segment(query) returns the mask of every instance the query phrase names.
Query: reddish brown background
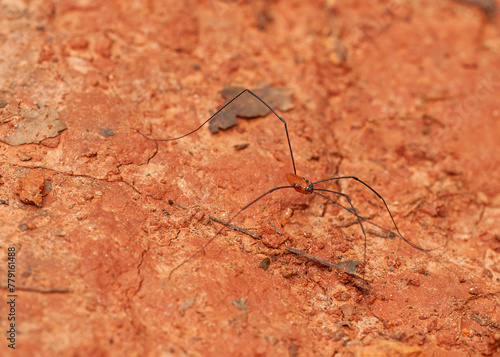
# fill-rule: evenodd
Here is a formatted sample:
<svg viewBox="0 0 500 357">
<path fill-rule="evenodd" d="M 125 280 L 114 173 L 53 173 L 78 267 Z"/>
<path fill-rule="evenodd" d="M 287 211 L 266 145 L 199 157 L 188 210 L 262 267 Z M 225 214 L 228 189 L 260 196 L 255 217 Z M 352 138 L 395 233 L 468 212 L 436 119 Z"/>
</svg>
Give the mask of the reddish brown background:
<svg viewBox="0 0 500 357">
<path fill-rule="evenodd" d="M 36 356 L 210 355 L 231 356 L 366 356 L 401 355 L 458 356 L 499 354 L 500 176 L 499 142 L 500 44 L 498 17 L 452 1 L 86 1 L 6 1 L 0 3 L 0 99 L 6 102 L 1 118 L 17 113 L 19 102 L 55 107 L 69 128 L 54 139 L 16 147 L 0 144 L 0 198 L 9 203 L 0 207 L 0 255 L 5 263 L 8 245 L 17 247 L 17 348 L 14 354 L 1 339 L 1 355 Z M 368 236 L 367 278 L 373 279 L 371 308 L 389 323 L 387 329 L 368 312 L 358 289 L 343 275 L 286 253 L 287 244 L 332 261 L 363 258 L 363 240 L 358 225 L 340 229 L 341 221 L 353 218 L 319 198 L 282 190 L 246 211 L 235 223 L 252 228 L 265 238 L 260 242 L 232 230 L 219 237 L 201 254 L 169 277 L 170 270 L 196 251 L 220 226 L 207 220 L 208 215 L 227 219 L 246 203 L 272 187 L 285 184 L 284 175 L 292 170 L 282 126 L 274 116 L 241 122 L 238 127 L 212 136 L 206 127 L 184 140 L 156 145 L 136 133 L 137 129 L 160 138 L 184 134 L 209 117 L 222 102 L 219 92 L 225 84 L 256 88 L 264 83 L 292 90 L 294 109 L 283 114 L 289 127 L 298 173 L 316 181 L 336 175 L 356 175 L 371 185 L 386 198 L 405 237 L 434 251 L 426 255 L 399 241 Z M 390 228 L 390 221 L 377 200 L 367 189 L 347 181 L 325 186 L 349 193 L 359 212 Z M 21 202 L 20 187 L 33 184 L 44 195 L 41 208 Z M 288 207 L 295 211 L 279 237 L 271 226 L 282 220 Z M 7 331 L 7 305 L 0 304 L 0 330 Z M 6 264 L 0 267 L 2 295 L 6 296 Z M 265 257 L 273 258 L 267 272 L 258 266 Z M 233 145 L 248 143 L 246 150 L 236 151 Z M 112 129 L 115 135 L 106 137 L 101 129 Z M 169 205 L 168 199 L 188 208 Z"/>
</svg>

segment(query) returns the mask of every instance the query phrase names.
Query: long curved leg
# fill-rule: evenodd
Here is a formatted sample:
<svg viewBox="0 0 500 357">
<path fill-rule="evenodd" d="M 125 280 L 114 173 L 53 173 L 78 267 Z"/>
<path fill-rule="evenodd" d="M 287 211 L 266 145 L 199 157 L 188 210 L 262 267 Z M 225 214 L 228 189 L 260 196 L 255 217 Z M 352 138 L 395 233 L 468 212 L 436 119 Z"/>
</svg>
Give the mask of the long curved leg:
<svg viewBox="0 0 500 357">
<path fill-rule="evenodd" d="M 222 111 L 238 98 L 244 94 L 244 93 L 248 93 L 254 97 L 267 107 L 284 125 L 288 144 L 291 156 L 292 163 L 295 175 L 296 174 L 296 170 L 293 153 L 291 145 L 286 121 L 280 116 L 263 100 L 249 89 L 245 89 L 225 104 L 220 108 L 209 118 L 199 126 L 195 129 L 181 136 L 172 138 L 164 139 L 157 139 L 147 136 L 143 134 L 139 131 L 137 131 L 140 135 L 149 140 L 159 142 L 165 142 L 178 140 L 188 136 L 194 133 L 200 129 L 206 124 L 210 122 L 213 119 Z"/>
</svg>

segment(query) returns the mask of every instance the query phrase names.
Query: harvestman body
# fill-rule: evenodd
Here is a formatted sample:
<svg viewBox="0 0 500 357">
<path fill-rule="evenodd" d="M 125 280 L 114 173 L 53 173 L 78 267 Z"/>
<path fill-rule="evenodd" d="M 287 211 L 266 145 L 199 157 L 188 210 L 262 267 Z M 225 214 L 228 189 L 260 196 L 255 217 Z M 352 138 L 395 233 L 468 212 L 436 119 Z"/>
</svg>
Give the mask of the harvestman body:
<svg viewBox="0 0 500 357">
<path fill-rule="evenodd" d="M 151 138 L 139 132 L 146 139 L 158 142 L 161 141 L 174 141 L 189 136 L 200 129 L 214 118 L 223 110 L 239 97 L 245 93 L 252 95 L 270 110 L 284 125 L 292 162 L 294 172 L 286 175 L 289 186 L 281 186 L 273 188 L 258 197 L 246 205 L 230 218 L 227 224 L 229 224 L 245 210 L 264 197 L 273 192 L 281 189 L 292 188 L 296 191 L 303 194 L 316 194 L 339 206 L 354 215 L 361 228 L 364 238 L 364 261 L 362 275 L 362 287 L 364 299 L 367 307 L 371 314 L 381 321 L 385 325 L 385 321 L 374 313 L 368 304 L 365 289 L 365 269 L 367 253 L 367 238 L 363 223 L 364 222 L 368 223 L 391 234 L 395 234 L 408 244 L 414 248 L 421 251 L 426 252 L 431 250 L 422 248 L 403 237 L 399 230 L 391 213 L 383 197 L 366 183 L 354 176 L 342 176 L 325 179 L 315 182 L 311 182 L 303 177 L 297 176 L 295 164 L 286 121 L 281 117 L 262 99 L 250 90 L 245 89 L 215 112 L 212 116 L 195 129 L 187 134 L 175 138 L 165 139 L 157 139 Z M 352 179 L 362 184 L 374 193 L 383 203 L 397 232 L 397 234 L 370 221 L 358 214 L 352 203 L 350 198 L 347 194 L 331 190 L 315 188 L 314 185 L 328 181 L 341 180 L 344 179 Z M 171 270 L 169 277 L 179 268 L 188 262 L 205 249 L 225 228 L 225 225 L 197 251 Z M 345 198 L 349 204 L 350 208 L 344 206 L 322 193 L 328 193 L 337 195 Z"/>
</svg>

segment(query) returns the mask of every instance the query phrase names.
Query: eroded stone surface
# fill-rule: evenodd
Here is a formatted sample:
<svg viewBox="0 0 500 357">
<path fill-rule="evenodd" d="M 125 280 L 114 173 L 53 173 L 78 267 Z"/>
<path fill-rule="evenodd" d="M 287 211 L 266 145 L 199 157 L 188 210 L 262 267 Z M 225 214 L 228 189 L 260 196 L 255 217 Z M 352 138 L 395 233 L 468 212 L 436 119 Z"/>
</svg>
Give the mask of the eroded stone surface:
<svg viewBox="0 0 500 357">
<path fill-rule="evenodd" d="M 17 113 L 19 101 L 33 108 L 37 102 L 54 109 L 69 128 L 50 140 L 14 147 L 0 143 L 0 259 L 6 261 L 8 245 L 16 247 L 19 303 L 19 336 L 15 353 L 0 345 L 0 355 L 325 355 L 368 355 L 380 351 L 461 356 L 498 353 L 498 305 L 500 201 L 498 143 L 499 60 L 494 46 L 481 46 L 498 42 L 498 22 L 486 22 L 482 12 L 454 2 L 335 1 L 168 2 L 22 1 L 1 2 L 0 119 Z M 419 246 L 437 249 L 425 254 L 396 239 L 383 238 L 379 228 L 367 225 L 375 234 L 368 234 L 366 272 L 371 310 L 386 321 L 386 328 L 367 309 L 359 281 L 289 253 L 288 246 L 333 262 L 364 261 L 364 239 L 358 224 L 348 212 L 320 197 L 284 189 L 271 193 L 231 222 L 263 236 L 263 241 L 226 229 L 204 251 L 170 275 L 172 269 L 196 252 L 221 228 L 207 217 L 230 220 L 243 206 L 274 187 L 287 185 L 285 175 L 293 171 L 282 123 L 272 115 L 247 122 L 213 136 L 207 127 L 177 142 L 152 142 L 141 135 L 167 139 L 188 133 L 209 117 L 224 101 L 219 94 L 225 85 L 254 88 L 263 83 L 293 90 L 293 110 L 280 114 L 287 120 L 298 175 L 314 181 L 338 175 L 353 175 L 367 182 L 385 198 L 403 235 Z M 384 228 L 392 224 L 381 202 L 371 191 L 349 179 L 314 186 L 349 194 L 357 211 Z M 18 189 L 34 183 L 33 204 L 22 202 Z M 0 316 L 6 317 L 8 304 L 0 304 Z M 245 297 L 245 310 L 232 303 Z M 267 257 L 270 263 L 265 271 L 258 266 Z M 8 331 L 6 318 L 1 318 L 0 329 Z M 6 265 L 1 265 L 0 276 L 6 277 Z"/>
</svg>

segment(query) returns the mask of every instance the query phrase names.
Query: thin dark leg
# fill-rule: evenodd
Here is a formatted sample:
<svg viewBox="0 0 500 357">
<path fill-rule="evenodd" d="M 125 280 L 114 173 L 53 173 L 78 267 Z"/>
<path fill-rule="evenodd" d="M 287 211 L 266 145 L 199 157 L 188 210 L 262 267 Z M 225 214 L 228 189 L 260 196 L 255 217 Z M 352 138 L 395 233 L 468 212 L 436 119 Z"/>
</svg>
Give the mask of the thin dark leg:
<svg viewBox="0 0 500 357">
<path fill-rule="evenodd" d="M 178 137 L 167 139 L 157 139 L 149 137 L 145 135 L 138 131 L 138 133 L 144 137 L 149 140 L 156 141 L 163 141 L 167 142 L 170 141 L 174 141 L 188 136 L 194 133 L 200 129 L 214 118 L 223 110 L 239 97 L 245 93 L 249 93 L 257 99 L 267 107 L 284 125 L 288 144 L 291 156 L 292 163 L 295 175 L 296 173 L 296 169 L 291 145 L 286 121 L 281 117 L 265 102 L 258 96 L 249 89 L 245 89 L 220 108 L 209 118 L 198 127 L 188 133 Z"/>
<path fill-rule="evenodd" d="M 367 250 L 367 236 L 360 216 L 356 212 L 356 210 L 353 205 L 349 196 L 343 193 L 329 190 L 316 189 L 312 192 L 332 202 L 337 203 L 335 201 L 327 196 L 317 192 L 318 191 L 333 193 L 346 198 L 351 208 L 347 210 L 355 215 L 361 228 L 364 238 L 364 261 L 362 275 L 363 279 L 362 280 L 362 285 L 363 297 L 366 305 L 371 314 L 380 321 L 381 321 L 386 328 L 385 320 L 380 317 L 372 311 L 371 307 L 369 306 L 366 294 L 365 285 L 366 264 Z"/>
<path fill-rule="evenodd" d="M 323 182 L 344 179 L 352 179 L 362 184 L 373 192 L 383 203 L 388 213 L 397 232 L 400 238 L 412 247 L 421 251 L 430 251 L 419 246 L 406 239 L 400 232 L 391 212 L 390 211 L 386 202 L 382 196 L 369 185 L 358 178 L 354 176 L 340 176 L 342 177 L 337 177 L 321 180 L 313 183 L 313 185 Z M 319 190 L 318 188 L 314 191 Z"/>
<path fill-rule="evenodd" d="M 174 268 L 173 268 L 169 274 L 169 280 L 173 273 L 182 266 L 191 260 L 201 252 L 226 228 L 225 224 L 224 226 L 219 229 L 212 238 L 211 238 L 197 251 Z M 291 186 L 282 186 L 280 187 L 276 187 L 272 189 L 261 195 L 246 205 L 241 209 L 226 222 L 227 225 L 231 223 L 235 218 L 248 208 L 267 195 L 271 193 L 280 189 L 289 188 L 294 188 Z"/>
</svg>

